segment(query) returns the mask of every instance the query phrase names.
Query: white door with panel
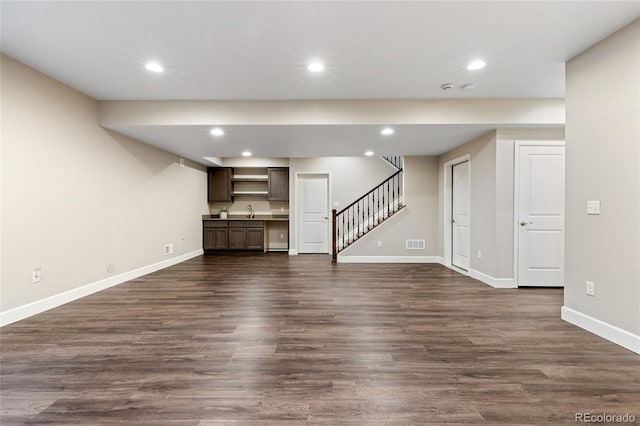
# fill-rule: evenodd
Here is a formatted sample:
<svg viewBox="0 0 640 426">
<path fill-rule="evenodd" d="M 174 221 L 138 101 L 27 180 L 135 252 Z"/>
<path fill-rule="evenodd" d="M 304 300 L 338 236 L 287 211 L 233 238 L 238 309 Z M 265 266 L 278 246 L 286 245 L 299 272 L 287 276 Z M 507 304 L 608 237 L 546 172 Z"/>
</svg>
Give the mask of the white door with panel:
<svg viewBox="0 0 640 426">
<path fill-rule="evenodd" d="M 523 146 L 518 146 L 517 226 L 517 246 L 518 286 L 529 286 L 562 287 L 564 283 L 564 193 L 565 171 L 565 146 Z"/>
<path fill-rule="evenodd" d="M 328 177 L 324 175 L 304 176 L 299 179 L 299 210 L 298 219 L 300 224 L 299 229 L 299 253 L 328 253 L 329 249 L 328 239 L 329 235 L 328 186 Z"/>
<path fill-rule="evenodd" d="M 452 265 L 465 270 L 469 270 L 470 242 L 470 202 L 469 204 L 470 188 L 469 161 L 465 161 L 452 166 L 452 183 L 451 228 L 452 232 L 451 245 L 452 250 L 451 257 L 451 261 Z"/>
</svg>

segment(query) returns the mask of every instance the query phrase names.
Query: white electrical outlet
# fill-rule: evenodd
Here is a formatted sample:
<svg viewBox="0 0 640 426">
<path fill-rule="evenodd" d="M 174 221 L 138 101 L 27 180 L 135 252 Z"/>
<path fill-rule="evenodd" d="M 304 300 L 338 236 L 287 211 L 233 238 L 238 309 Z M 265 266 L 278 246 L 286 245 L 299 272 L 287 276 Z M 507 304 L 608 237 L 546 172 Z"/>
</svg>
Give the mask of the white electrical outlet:
<svg viewBox="0 0 640 426">
<path fill-rule="evenodd" d="M 590 281 L 586 281 L 586 294 L 591 296 L 595 296 L 595 283 Z"/>
<path fill-rule="evenodd" d="M 180 247 L 183 247 L 185 242 L 185 239 L 183 238 L 181 238 L 180 243 Z"/>
<path fill-rule="evenodd" d="M 184 167 L 184 160 L 182 157 L 180 160 L 180 166 L 183 167 Z"/>
<path fill-rule="evenodd" d="M 587 201 L 587 214 L 590 215 L 600 215 L 601 211 L 601 205 L 600 201 Z"/>
<path fill-rule="evenodd" d="M 477 250 L 477 259 L 481 259 L 482 257 L 482 252 L 481 250 Z"/>
<path fill-rule="evenodd" d="M 382 242 L 383 241 L 379 240 L 377 242 L 377 247 L 382 247 Z"/>
<path fill-rule="evenodd" d="M 33 283 L 37 283 L 41 281 L 41 274 L 42 272 L 40 267 L 36 267 L 38 268 L 34 268 L 32 272 L 32 281 Z"/>
<path fill-rule="evenodd" d="M 174 249 L 172 243 L 168 243 L 164 245 L 164 254 L 167 255 L 173 254 Z"/>
<path fill-rule="evenodd" d="M 282 232 L 279 236 L 280 239 L 284 239 L 284 235 Z"/>
</svg>

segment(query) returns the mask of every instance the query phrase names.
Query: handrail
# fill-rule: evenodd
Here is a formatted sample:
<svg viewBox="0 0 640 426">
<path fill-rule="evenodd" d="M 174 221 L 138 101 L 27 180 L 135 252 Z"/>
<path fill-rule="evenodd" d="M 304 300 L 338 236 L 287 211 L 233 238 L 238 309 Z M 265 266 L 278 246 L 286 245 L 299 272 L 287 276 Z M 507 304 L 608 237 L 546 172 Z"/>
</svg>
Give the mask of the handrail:
<svg viewBox="0 0 640 426">
<path fill-rule="evenodd" d="M 398 169 L 402 169 L 403 168 L 402 163 L 402 157 L 400 156 L 383 156 L 382 158 L 392 165 L 396 168 Z"/>
<path fill-rule="evenodd" d="M 362 196 L 357 199 L 349 205 L 336 213 L 339 215 L 346 211 L 348 209 L 356 204 L 364 198 L 365 198 L 374 191 L 385 183 L 401 173 L 403 172 L 402 168 L 395 173 L 377 185 L 371 190 L 366 193 Z"/>
<path fill-rule="evenodd" d="M 404 207 L 403 202 L 403 180 L 401 174 L 404 170 L 400 169 L 352 203 L 338 212 L 333 208 L 332 213 L 332 262 L 337 262 L 337 254 L 395 213 Z"/>
</svg>

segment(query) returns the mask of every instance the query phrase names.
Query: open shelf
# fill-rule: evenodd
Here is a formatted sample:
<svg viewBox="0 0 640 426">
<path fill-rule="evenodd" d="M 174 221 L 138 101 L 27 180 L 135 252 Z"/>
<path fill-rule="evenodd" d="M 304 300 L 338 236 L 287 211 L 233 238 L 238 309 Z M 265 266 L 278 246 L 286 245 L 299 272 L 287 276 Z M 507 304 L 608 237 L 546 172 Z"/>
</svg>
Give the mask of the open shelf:
<svg viewBox="0 0 640 426">
<path fill-rule="evenodd" d="M 268 195 L 268 191 L 234 191 L 233 194 L 234 196 L 241 195 L 264 195 L 264 196 Z"/>
<path fill-rule="evenodd" d="M 237 175 L 233 175 L 232 181 L 237 182 L 268 182 L 268 175 L 257 175 L 239 174 L 235 174 Z"/>
</svg>

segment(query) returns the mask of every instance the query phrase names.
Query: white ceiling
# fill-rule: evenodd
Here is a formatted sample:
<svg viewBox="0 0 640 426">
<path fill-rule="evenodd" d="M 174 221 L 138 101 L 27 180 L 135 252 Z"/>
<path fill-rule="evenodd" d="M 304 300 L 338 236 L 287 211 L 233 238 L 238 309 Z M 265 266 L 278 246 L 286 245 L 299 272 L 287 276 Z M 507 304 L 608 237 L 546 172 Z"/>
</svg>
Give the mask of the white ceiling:
<svg viewBox="0 0 640 426">
<path fill-rule="evenodd" d="M 364 125 L 277 125 L 225 126 L 225 136 L 220 138 L 214 138 L 208 133 L 212 126 L 164 126 L 160 125 L 144 126 L 109 126 L 114 130 L 137 139 L 153 141 L 153 145 L 176 153 L 181 156 L 203 162 L 197 157 L 238 157 L 243 150 L 250 150 L 255 157 L 302 157 L 325 156 L 362 156 L 366 150 L 373 150 L 376 155 L 440 155 L 459 145 L 461 141 L 467 141 L 482 135 L 496 127 L 489 125 L 474 124 L 476 125 L 408 125 L 394 126 L 395 134 L 390 137 L 380 136 L 380 126 Z M 500 126 L 504 128 L 514 126 Z"/>
<path fill-rule="evenodd" d="M 564 62 L 640 16 L 640 1 L 531 1 L 326 2 L 98 1 L 72 2 L 1 1 L 1 52 L 100 100 L 220 100 L 434 98 L 539 98 L 564 96 Z M 314 156 L 331 147 L 333 155 L 360 155 L 369 140 L 361 140 L 348 127 L 329 130 L 333 143 L 327 142 L 327 127 L 304 129 L 278 129 L 265 138 L 264 129 L 244 129 L 229 133 L 229 138 L 259 138 L 252 142 L 265 144 L 265 155 L 278 156 L 283 147 L 292 152 L 305 152 L 302 137 L 322 142 Z M 132 131 L 138 138 L 177 153 L 183 143 L 202 145 L 202 156 L 226 156 L 223 142 L 215 153 L 204 142 L 201 128 L 183 126 L 160 129 L 148 126 Z M 440 149 L 466 141 L 479 128 L 444 126 L 438 130 Z M 407 153 L 424 144 L 433 134 L 419 136 L 419 127 L 407 130 Z M 314 76 L 306 70 L 307 62 L 315 57 L 326 62 L 326 72 Z M 466 71 L 467 61 L 480 57 L 487 60 L 487 68 L 474 72 Z M 150 74 L 143 65 L 152 59 L 165 65 L 166 73 Z M 452 82 L 457 88 L 444 94 L 438 87 L 443 83 Z M 475 83 L 476 89 L 470 92 L 457 89 L 463 83 Z"/>
</svg>

